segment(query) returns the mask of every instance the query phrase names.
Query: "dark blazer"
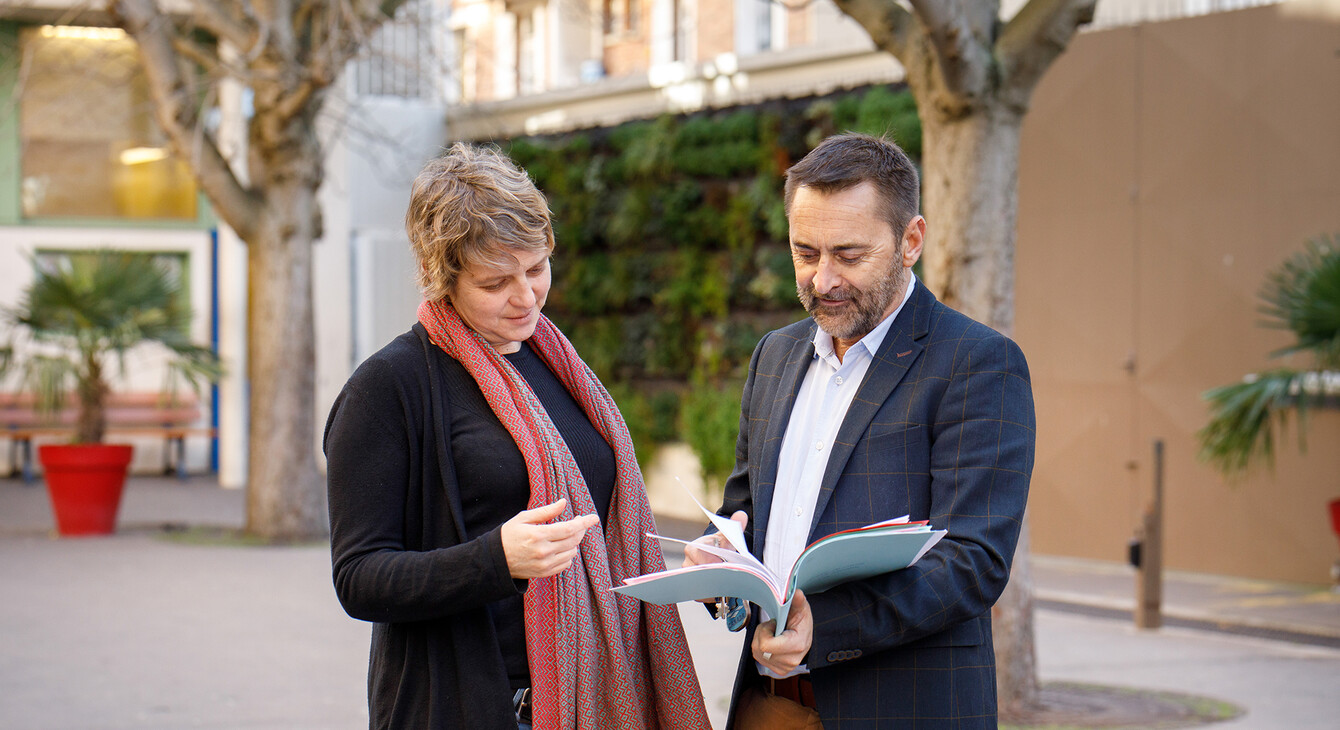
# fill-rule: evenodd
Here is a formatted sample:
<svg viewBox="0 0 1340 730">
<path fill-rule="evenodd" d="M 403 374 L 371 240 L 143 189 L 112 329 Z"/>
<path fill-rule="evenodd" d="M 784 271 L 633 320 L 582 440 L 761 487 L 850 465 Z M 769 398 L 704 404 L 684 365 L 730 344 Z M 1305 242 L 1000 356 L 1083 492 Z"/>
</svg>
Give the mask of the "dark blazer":
<svg viewBox="0 0 1340 730">
<path fill-rule="evenodd" d="M 373 622 L 368 683 L 370 728 L 383 729 L 413 728 L 426 730 L 516 728 L 508 677 L 487 605 L 491 602 L 521 594 L 527 583 L 510 578 L 499 528 L 467 540 L 449 436 L 452 419 L 445 378 L 469 376 L 432 342 L 417 322 L 412 331 L 400 336 L 361 365 L 350 378 L 332 408 L 325 431 L 334 586 L 340 602 L 351 617 Z"/>
<path fill-rule="evenodd" d="M 892 324 L 841 425 L 821 485 L 809 539 L 907 514 L 949 534 L 911 568 L 840 585 L 809 598 L 814 619 L 813 644 L 807 659 L 824 728 L 996 727 L 995 671 L 989 611 L 1006 584 L 1024 512 L 1034 454 L 1035 422 L 1029 375 L 1023 353 L 1010 339 L 938 302 L 919 281 L 912 295 Z M 744 390 L 735 468 L 726 485 L 721 515 L 744 509 L 750 516 L 748 535 L 752 552 L 762 559 L 783 436 L 802 380 L 814 356 L 815 321 L 805 320 L 765 335 L 754 352 Z M 750 623 L 733 698 L 757 676 L 749 646 L 755 621 Z"/>
</svg>

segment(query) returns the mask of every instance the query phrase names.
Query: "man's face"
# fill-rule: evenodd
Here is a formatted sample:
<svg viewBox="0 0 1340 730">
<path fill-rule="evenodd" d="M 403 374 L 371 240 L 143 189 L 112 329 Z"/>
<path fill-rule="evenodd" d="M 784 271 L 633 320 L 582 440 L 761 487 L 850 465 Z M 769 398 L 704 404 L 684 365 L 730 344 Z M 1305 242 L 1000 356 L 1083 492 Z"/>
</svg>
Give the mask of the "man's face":
<svg viewBox="0 0 1340 730">
<path fill-rule="evenodd" d="M 901 303 L 908 278 L 906 271 L 920 256 L 924 221 L 919 215 L 897 236 L 880 213 L 881 200 L 873 183 L 866 182 L 828 196 L 809 187 L 800 187 L 794 193 L 789 217 L 791 250 L 800 302 L 823 329 L 838 340 L 842 350 L 866 335 Z"/>
</svg>

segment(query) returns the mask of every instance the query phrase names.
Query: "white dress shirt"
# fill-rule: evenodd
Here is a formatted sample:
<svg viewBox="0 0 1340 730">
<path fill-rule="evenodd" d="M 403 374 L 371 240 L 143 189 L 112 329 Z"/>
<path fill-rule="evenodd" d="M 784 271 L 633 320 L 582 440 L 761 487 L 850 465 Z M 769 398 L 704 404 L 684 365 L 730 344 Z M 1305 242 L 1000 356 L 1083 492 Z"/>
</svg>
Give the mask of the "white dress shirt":
<svg viewBox="0 0 1340 730">
<path fill-rule="evenodd" d="M 840 361 L 835 353 L 833 337 L 821 328 L 817 328 L 814 340 L 815 354 L 801 384 L 781 445 L 778 469 L 763 552 L 763 563 L 777 575 L 785 576 L 807 543 L 823 475 L 827 467 L 832 445 L 851 403 L 892 323 L 908 300 L 917 280 L 909 270 L 909 283 L 898 308 L 849 349 Z M 760 665 L 759 670 L 767 676 L 775 676 Z M 793 674 L 808 670 L 802 665 Z"/>
</svg>

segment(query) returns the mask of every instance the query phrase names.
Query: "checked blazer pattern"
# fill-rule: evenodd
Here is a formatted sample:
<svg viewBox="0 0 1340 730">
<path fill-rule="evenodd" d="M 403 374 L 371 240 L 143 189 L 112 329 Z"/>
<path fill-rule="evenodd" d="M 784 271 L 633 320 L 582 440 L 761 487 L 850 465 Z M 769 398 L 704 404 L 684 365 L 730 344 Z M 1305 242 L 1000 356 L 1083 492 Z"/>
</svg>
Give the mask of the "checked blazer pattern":
<svg viewBox="0 0 1340 730">
<path fill-rule="evenodd" d="M 1010 339 L 938 302 L 919 281 L 881 346 L 842 423 L 822 480 L 809 540 L 907 513 L 949 533 L 912 568 L 841 585 L 809 597 L 815 624 L 809 663 L 819 713 L 826 729 L 935 727 L 974 728 L 996 726 L 995 670 L 989 611 L 1006 584 L 1025 508 L 1034 455 L 1035 421 L 1029 372 L 1021 350 Z M 814 355 L 815 321 L 808 319 L 765 335 L 754 352 L 743 396 L 735 469 L 727 481 L 720 515 L 743 509 L 750 517 L 747 534 L 753 554 L 762 559 L 782 440 L 800 384 Z M 750 653 L 751 621 L 733 696 L 757 676 Z"/>
</svg>

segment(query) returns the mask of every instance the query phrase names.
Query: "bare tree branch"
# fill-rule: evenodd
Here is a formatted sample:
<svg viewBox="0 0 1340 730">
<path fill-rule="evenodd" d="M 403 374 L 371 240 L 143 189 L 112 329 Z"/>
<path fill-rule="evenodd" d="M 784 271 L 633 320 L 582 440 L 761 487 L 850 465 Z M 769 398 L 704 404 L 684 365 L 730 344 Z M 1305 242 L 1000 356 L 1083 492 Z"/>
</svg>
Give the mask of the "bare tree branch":
<svg viewBox="0 0 1340 730">
<path fill-rule="evenodd" d="M 891 54 L 906 66 L 907 62 L 909 29 L 914 22 L 912 15 L 903 7 L 892 0 L 834 0 L 840 10 L 858 22 L 869 34 L 877 47 Z M 781 3 L 789 8 L 794 6 Z"/>
<path fill-rule="evenodd" d="M 196 136 L 200 121 L 190 86 L 183 74 L 183 61 L 174 49 L 172 39 L 174 32 L 171 24 L 153 0 L 113 0 L 110 8 L 120 19 L 123 26 L 138 44 L 159 123 L 180 155 L 193 159 L 200 183 L 223 218 L 246 241 L 260 213 L 258 199 L 241 185 L 210 135 Z"/>
<path fill-rule="evenodd" d="M 291 91 L 277 100 L 277 104 L 274 113 L 277 118 L 285 120 L 290 119 L 303 112 L 317 88 L 323 88 L 329 84 L 317 84 L 307 80 L 300 83 Z"/>
<path fill-rule="evenodd" d="M 220 39 L 227 41 L 244 53 L 251 48 L 257 37 L 257 30 L 248 24 L 244 18 L 227 12 L 232 6 L 212 0 L 193 0 L 193 19 L 203 29 Z"/>
<path fill-rule="evenodd" d="M 368 0 L 357 0 L 332 3 L 313 0 L 312 6 L 316 11 L 311 13 L 312 33 L 312 52 L 308 67 L 312 81 L 316 88 L 322 88 L 334 82 L 347 64 L 375 31 L 391 19 L 409 0 L 383 0 L 379 2 Z"/>
<path fill-rule="evenodd" d="M 264 46 L 257 49 L 257 57 L 269 53 L 275 58 L 296 62 L 300 57 L 292 23 L 296 11 L 288 0 L 252 0 L 251 5 L 257 22 L 264 30 Z"/>
<path fill-rule="evenodd" d="M 1092 22 L 1096 0 L 1030 0 L 1005 26 L 995 47 L 1009 101 L 1025 109 L 1032 89 L 1053 60 L 1063 52 L 1080 25 Z"/>
<path fill-rule="evenodd" d="M 986 0 L 909 0 L 913 10 L 920 21 L 933 49 L 946 92 L 961 101 L 980 97 L 992 90 L 994 65 L 991 55 L 991 31 L 996 21 L 999 3 Z"/>
<path fill-rule="evenodd" d="M 206 75 L 212 77 L 218 77 L 223 63 L 214 49 L 205 47 L 186 36 L 173 34 L 172 42 L 173 48 L 182 56 L 194 62 L 204 68 Z"/>
</svg>

